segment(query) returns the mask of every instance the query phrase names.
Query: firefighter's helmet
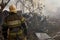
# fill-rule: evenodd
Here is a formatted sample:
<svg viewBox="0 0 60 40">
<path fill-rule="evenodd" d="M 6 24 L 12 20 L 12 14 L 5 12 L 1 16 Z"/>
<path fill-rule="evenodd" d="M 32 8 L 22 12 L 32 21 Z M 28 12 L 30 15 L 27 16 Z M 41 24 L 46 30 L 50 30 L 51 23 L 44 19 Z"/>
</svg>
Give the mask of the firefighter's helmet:
<svg viewBox="0 0 60 40">
<path fill-rule="evenodd" d="M 13 4 L 9 6 L 10 13 L 11 12 L 12 12 L 16 13 L 17 11 L 16 6 Z"/>
</svg>

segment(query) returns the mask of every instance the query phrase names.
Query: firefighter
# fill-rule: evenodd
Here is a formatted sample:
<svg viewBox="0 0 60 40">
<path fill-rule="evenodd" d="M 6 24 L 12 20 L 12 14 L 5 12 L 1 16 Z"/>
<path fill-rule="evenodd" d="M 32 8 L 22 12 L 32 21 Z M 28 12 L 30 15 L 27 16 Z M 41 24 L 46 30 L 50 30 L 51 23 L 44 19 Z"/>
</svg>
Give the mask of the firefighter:
<svg viewBox="0 0 60 40">
<path fill-rule="evenodd" d="M 26 38 L 27 32 L 27 27 L 26 29 L 27 26 L 26 25 L 25 18 L 22 16 L 17 15 L 17 13 L 16 6 L 12 4 L 11 6 L 10 4 L 9 10 L 10 10 L 9 14 L 5 19 L 3 25 L 5 26 L 4 29 L 5 27 L 8 35 L 7 38 L 8 36 L 8 40 L 27 40 L 27 36 Z"/>
</svg>

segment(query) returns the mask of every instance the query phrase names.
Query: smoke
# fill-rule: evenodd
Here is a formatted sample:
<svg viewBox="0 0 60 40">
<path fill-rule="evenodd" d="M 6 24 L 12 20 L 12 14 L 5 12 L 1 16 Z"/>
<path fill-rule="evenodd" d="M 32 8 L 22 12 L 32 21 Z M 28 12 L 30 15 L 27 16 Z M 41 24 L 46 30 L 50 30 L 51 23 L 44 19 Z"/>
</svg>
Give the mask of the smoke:
<svg viewBox="0 0 60 40">
<path fill-rule="evenodd" d="M 47 15 L 51 17 L 58 18 L 59 18 L 60 14 L 60 12 L 58 11 L 60 7 L 60 0 L 45 0 L 45 7 L 44 12 L 45 10 L 45 15 Z"/>
</svg>

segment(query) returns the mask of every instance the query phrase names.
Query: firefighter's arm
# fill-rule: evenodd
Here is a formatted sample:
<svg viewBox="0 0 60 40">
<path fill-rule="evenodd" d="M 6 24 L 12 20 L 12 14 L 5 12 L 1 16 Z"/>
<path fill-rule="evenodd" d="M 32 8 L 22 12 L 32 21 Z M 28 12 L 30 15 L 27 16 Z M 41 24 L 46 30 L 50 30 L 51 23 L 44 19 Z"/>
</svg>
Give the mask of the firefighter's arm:
<svg viewBox="0 0 60 40">
<path fill-rule="evenodd" d="M 21 21 L 21 26 L 23 27 L 25 35 L 27 35 L 27 24 L 25 18 L 22 18 Z"/>
</svg>

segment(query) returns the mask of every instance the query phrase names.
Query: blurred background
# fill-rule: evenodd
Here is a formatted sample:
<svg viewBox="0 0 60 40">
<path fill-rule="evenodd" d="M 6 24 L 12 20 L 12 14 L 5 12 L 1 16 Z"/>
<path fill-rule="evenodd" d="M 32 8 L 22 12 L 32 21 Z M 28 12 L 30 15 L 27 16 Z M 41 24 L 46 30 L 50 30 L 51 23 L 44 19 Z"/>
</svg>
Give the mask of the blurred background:
<svg viewBox="0 0 60 40">
<path fill-rule="evenodd" d="M 2 10 L 1 8 L 3 8 L 3 11 L 5 10 L 9 11 L 9 7 L 11 4 L 15 4 L 17 8 L 18 14 L 19 16 L 20 13 L 26 18 L 28 22 L 27 21 L 28 25 L 27 23 L 28 27 L 28 33 L 27 31 L 28 35 L 28 40 L 38 40 L 36 39 L 41 40 L 60 40 L 60 0 L 2 0 L 4 1 L 0 0 L 0 6 L 4 4 L 4 6 L 0 7 L 1 10 Z M 37 35 L 38 32 L 40 36 Z M 5 13 L 5 15 L 6 15 L 6 14 Z M 48 36 L 47 37 L 47 35 L 48 35 Z M 43 36 L 44 36 L 44 37 L 43 38 Z M 42 37 L 42 38 L 41 39 L 41 37 Z M 45 39 L 45 37 L 46 37 L 46 38 Z"/>
</svg>

